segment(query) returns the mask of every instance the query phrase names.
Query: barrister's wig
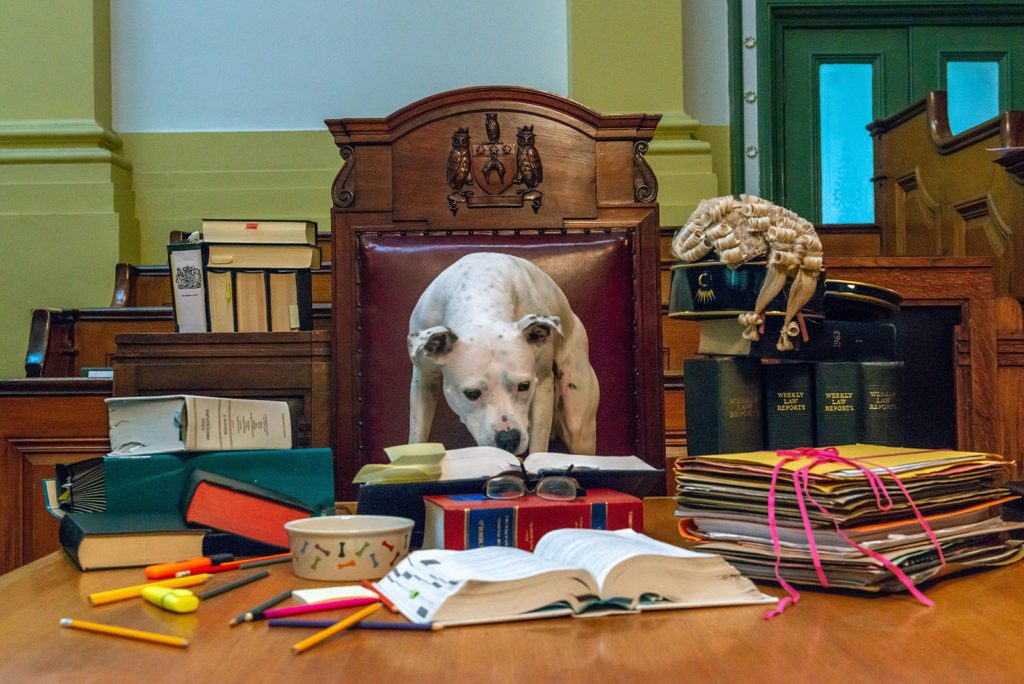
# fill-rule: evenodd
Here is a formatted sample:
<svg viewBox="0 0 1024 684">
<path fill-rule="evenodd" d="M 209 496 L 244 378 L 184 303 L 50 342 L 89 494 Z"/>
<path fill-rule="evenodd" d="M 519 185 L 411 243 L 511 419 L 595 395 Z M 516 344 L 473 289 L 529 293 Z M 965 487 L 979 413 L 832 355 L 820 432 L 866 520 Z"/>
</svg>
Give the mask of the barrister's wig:
<svg viewBox="0 0 1024 684">
<path fill-rule="evenodd" d="M 674 236 L 671 249 L 673 255 L 685 263 L 703 260 L 713 249 L 721 261 L 733 269 L 756 257 L 767 255 L 767 272 L 755 304 L 754 311 L 741 314 L 738 321 L 744 326 L 743 338 L 757 340 L 764 310 L 783 287 L 790 276 L 794 279 L 789 291 L 782 331 L 776 346 L 783 351 L 794 348 L 790 339 L 799 333 L 799 327 L 793 318 L 814 294 L 818 277 L 822 269 L 822 245 L 813 225 L 793 212 L 756 196 L 740 195 L 719 197 L 702 200 L 685 225 Z"/>
</svg>

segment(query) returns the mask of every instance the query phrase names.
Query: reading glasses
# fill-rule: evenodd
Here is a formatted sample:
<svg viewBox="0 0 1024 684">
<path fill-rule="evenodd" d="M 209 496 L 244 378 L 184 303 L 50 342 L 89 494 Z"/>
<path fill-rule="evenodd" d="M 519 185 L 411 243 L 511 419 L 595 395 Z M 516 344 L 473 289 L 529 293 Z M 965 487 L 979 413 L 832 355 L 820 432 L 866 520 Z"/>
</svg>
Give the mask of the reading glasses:
<svg viewBox="0 0 1024 684">
<path fill-rule="evenodd" d="M 542 475 L 534 480 L 529 477 L 524 465 L 520 459 L 519 471 L 508 471 L 488 478 L 485 483 L 485 495 L 491 499 L 514 499 L 530 494 L 549 500 L 566 501 L 585 495 L 585 490 L 581 489 L 576 479 L 570 475 L 574 465 L 569 465 L 564 473 L 553 475 Z"/>
</svg>

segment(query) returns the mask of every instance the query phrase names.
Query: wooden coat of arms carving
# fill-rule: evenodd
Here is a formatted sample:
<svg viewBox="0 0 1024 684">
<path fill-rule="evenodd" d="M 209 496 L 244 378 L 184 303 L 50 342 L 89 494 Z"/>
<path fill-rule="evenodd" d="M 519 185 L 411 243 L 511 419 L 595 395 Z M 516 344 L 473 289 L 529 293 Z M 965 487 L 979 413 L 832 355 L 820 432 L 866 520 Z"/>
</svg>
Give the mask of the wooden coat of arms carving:
<svg viewBox="0 0 1024 684">
<path fill-rule="evenodd" d="M 475 145 L 469 127 L 459 128 L 452 133 L 452 147 L 446 164 L 446 182 L 451 190 L 447 196 L 449 208 L 455 216 L 461 203 L 471 207 L 520 207 L 528 202 L 536 214 L 541 205 L 543 193 L 537 188 L 543 182 L 543 168 L 539 152 L 536 147 L 533 126 L 521 126 L 517 132 L 514 146 L 502 141 L 500 124 L 497 113 L 487 112 L 485 116 L 483 134 Z"/>
</svg>

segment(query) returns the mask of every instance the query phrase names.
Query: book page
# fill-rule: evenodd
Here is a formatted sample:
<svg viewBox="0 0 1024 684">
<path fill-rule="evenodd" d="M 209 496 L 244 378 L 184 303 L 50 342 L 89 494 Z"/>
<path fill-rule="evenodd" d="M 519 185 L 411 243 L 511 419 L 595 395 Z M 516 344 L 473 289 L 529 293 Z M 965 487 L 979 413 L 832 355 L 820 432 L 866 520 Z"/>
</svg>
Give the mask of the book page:
<svg viewBox="0 0 1024 684">
<path fill-rule="evenodd" d="M 430 622 L 445 602 L 457 594 L 464 594 L 477 604 L 478 617 L 508 615 L 541 606 L 522 607 L 530 602 L 530 580 L 549 573 L 580 573 L 577 568 L 512 547 L 493 546 L 463 551 L 441 550 L 422 550 L 414 552 L 404 559 L 376 585 L 406 617 L 416 622 Z M 592 579 L 584 576 L 584 581 L 578 584 L 579 594 L 597 591 Z M 559 597 L 575 603 L 575 595 Z"/>
<path fill-rule="evenodd" d="M 210 328 L 210 332 L 235 332 L 234 311 L 233 280 L 231 271 L 220 271 L 208 270 L 207 275 Z"/>
<path fill-rule="evenodd" d="M 519 471 L 519 459 L 514 455 L 497 447 L 483 446 L 474 446 L 447 450 L 441 460 L 441 480 L 451 480 L 487 477 L 509 470 Z"/>
<path fill-rule="evenodd" d="M 238 271 L 235 275 L 235 301 L 238 332 L 268 332 L 268 313 L 265 274 L 261 272 Z"/>
<path fill-rule="evenodd" d="M 297 330 L 299 326 L 297 276 L 295 272 L 269 272 L 270 307 L 271 331 L 284 331 Z"/>
<path fill-rule="evenodd" d="M 532 474 L 538 472 L 542 469 L 555 469 L 564 470 L 571 464 L 577 469 L 620 470 L 654 470 L 656 469 L 636 456 L 605 456 L 585 455 L 550 452 L 537 452 L 529 455 L 523 460 L 527 468 Z"/>
<path fill-rule="evenodd" d="M 534 555 L 548 558 L 556 562 L 585 569 L 596 579 L 599 585 L 603 587 L 609 574 L 624 561 L 637 556 L 648 555 L 658 555 L 682 558 L 705 558 L 710 554 L 695 552 L 660 542 L 629 529 L 611 531 L 603 530 L 559 529 L 545 534 L 535 547 Z"/>
</svg>

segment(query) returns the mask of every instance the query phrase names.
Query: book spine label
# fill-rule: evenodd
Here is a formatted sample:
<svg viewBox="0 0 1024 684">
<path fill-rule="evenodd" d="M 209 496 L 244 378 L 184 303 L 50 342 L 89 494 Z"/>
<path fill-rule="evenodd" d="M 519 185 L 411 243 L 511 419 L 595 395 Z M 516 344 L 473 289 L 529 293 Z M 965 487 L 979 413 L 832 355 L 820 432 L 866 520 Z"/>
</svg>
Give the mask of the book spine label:
<svg viewBox="0 0 1024 684">
<path fill-rule="evenodd" d="M 802 363 L 768 363 L 763 366 L 765 397 L 765 446 L 769 449 L 789 449 L 814 445 L 814 429 L 815 425 L 812 364 Z"/>
<path fill-rule="evenodd" d="M 169 268 L 172 284 L 176 332 L 208 332 L 202 250 L 200 244 L 182 246 L 169 246 L 168 251 Z"/>
<path fill-rule="evenodd" d="M 760 450 L 763 446 L 763 419 L 761 361 L 755 358 L 730 357 L 726 358 L 687 359 L 684 363 L 685 407 L 687 434 L 687 450 L 689 455 L 742 452 Z"/>
<path fill-rule="evenodd" d="M 863 390 L 863 402 L 862 413 L 863 427 L 862 442 L 890 446 L 903 446 L 902 386 L 904 366 L 902 362 L 862 362 L 861 367 L 861 378 Z"/>
<path fill-rule="evenodd" d="M 186 398 L 186 426 L 185 445 L 187 450 L 215 451 L 226 450 L 274 449 L 290 449 L 292 445 L 290 417 L 287 404 L 283 402 L 190 396 Z"/>
<path fill-rule="evenodd" d="M 863 398 L 862 385 L 860 379 L 860 364 L 856 362 L 822 362 L 815 365 L 814 380 L 815 393 L 816 445 L 820 447 L 852 444 L 861 441 L 861 427 Z"/>
<path fill-rule="evenodd" d="M 508 508 L 478 508 L 448 509 L 444 511 L 444 548 L 449 549 L 461 550 L 491 546 L 515 546 L 515 508 Z"/>
</svg>

